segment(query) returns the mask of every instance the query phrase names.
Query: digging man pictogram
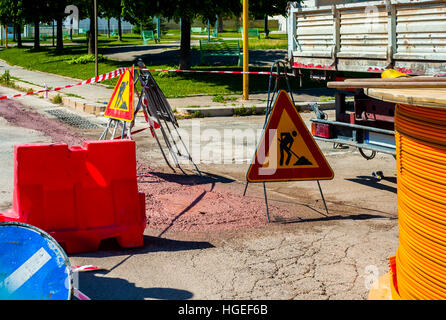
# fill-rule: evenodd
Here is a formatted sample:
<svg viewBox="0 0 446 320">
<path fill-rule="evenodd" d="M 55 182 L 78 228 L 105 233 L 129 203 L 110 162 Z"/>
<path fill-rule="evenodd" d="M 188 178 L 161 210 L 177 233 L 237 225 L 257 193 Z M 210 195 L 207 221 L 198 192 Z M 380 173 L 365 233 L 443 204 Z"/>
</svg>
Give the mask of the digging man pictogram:
<svg viewBox="0 0 446 320">
<path fill-rule="evenodd" d="M 119 88 L 118 96 L 117 96 L 115 104 L 113 108 L 116 109 L 120 109 L 127 110 L 127 104 L 125 103 L 121 105 L 121 101 L 123 100 L 123 95 L 128 84 L 128 82 L 122 82 Z"/>
<path fill-rule="evenodd" d="M 308 159 L 303 156 L 300 157 L 294 153 L 291 149 L 297 134 L 296 130 L 291 132 L 283 132 L 280 134 L 280 138 L 278 138 L 280 150 L 280 161 L 279 159 L 280 166 L 283 166 L 285 161 L 285 165 L 288 166 L 293 155 L 298 159 L 292 166 L 307 165 L 313 165 Z M 287 157 L 286 162 L 284 158 L 286 152 Z"/>
</svg>

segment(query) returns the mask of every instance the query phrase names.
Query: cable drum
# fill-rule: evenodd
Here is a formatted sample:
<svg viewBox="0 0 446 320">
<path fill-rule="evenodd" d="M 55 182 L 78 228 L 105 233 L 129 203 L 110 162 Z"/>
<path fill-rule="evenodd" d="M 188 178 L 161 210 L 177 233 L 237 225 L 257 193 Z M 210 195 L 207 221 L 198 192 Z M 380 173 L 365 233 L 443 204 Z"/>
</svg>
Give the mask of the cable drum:
<svg viewBox="0 0 446 320">
<path fill-rule="evenodd" d="M 446 113 L 444 109 L 413 106 L 397 104 L 395 114 L 395 135 L 397 155 L 397 171 L 399 243 L 395 258 L 390 260 L 393 279 L 392 299 L 427 299 L 431 300 L 446 299 L 446 126 Z"/>
</svg>

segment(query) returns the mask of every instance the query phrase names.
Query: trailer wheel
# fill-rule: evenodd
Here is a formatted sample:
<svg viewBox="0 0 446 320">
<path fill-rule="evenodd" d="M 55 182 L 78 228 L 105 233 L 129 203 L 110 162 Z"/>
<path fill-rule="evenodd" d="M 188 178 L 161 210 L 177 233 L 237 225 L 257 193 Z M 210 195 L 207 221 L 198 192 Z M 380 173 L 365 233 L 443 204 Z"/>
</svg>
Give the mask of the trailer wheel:
<svg viewBox="0 0 446 320">
<path fill-rule="evenodd" d="M 363 148 L 358 148 L 358 150 L 362 157 L 363 157 L 367 160 L 371 160 L 371 159 L 375 158 L 376 154 L 376 151 L 372 150 L 370 155 L 366 155 L 362 149 Z"/>
</svg>

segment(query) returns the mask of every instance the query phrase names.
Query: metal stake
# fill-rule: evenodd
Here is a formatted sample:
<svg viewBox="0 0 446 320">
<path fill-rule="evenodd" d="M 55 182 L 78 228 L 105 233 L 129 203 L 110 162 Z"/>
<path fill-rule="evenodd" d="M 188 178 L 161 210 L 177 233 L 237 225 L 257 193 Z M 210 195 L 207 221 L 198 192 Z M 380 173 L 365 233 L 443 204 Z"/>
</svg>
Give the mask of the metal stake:
<svg viewBox="0 0 446 320">
<path fill-rule="evenodd" d="M 109 119 L 109 120 L 106 127 L 103 132 L 99 138 L 99 140 L 103 140 L 103 139 L 105 140 L 109 131 L 110 126 L 112 121 L 112 119 Z"/>
<path fill-rule="evenodd" d="M 327 215 L 329 214 L 328 210 L 323 194 L 319 181 L 318 179 L 317 182 L 321 196 L 325 207 L 325 209 L 327 213 Z"/>
<path fill-rule="evenodd" d="M 245 187 L 243 195 L 244 197 L 246 194 L 249 182 L 247 180 Z"/>
<path fill-rule="evenodd" d="M 264 195 L 266 208 L 266 214 L 268 223 L 270 222 L 269 211 L 267 197 L 265 182 L 263 182 Z"/>
</svg>

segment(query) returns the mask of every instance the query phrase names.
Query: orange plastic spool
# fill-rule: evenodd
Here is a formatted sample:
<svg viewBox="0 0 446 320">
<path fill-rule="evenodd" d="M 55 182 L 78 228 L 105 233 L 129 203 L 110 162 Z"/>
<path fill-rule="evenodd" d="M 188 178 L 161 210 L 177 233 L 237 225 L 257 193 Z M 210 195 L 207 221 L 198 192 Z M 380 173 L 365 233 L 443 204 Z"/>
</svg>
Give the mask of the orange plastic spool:
<svg viewBox="0 0 446 320">
<path fill-rule="evenodd" d="M 392 299 L 415 299 L 438 300 L 446 299 L 446 126 L 446 113 L 444 109 L 419 107 L 397 104 L 395 114 L 395 133 L 397 156 L 397 166 L 399 245 L 395 256 L 390 262 L 393 276 L 392 289 Z"/>
</svg>

